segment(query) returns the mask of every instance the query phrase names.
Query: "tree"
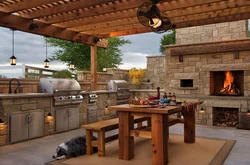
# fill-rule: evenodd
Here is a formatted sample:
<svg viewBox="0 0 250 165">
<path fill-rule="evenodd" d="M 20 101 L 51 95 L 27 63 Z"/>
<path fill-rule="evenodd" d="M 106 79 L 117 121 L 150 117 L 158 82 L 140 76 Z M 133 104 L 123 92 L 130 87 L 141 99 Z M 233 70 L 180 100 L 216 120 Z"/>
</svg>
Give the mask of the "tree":
<svg viewBox="0 0 250 165">
<path fill-rule="evenodd" d="M 47 38 L 47 41 L 49 45 L 57 48 L 49 59 L 51 61 L 53 61 L 57 60 L 68 64 L 69 66 L 72 62 L 74 64 L 76 69 L 79 70 L 90 70 L 91 62 L 90 50 L 90 46 L 78 43 L 74 43 L 70 41 L 68 41 L 52 38 Z M 109 44 L 107 49 L 101 48 L 98 47 L 97 52 L 97 67 L 98 71 L 102 71 L 102 68 L 106 67 L 109 68 L 116 68 L 121 64 L 122 58 L 121 59 L 122 54 L 121 50 L 118 48 L 126 44 L 130 44 L 131 42 L 122 38 L 109 38 L 108 40 Z"/>
<path fill-rule="evenodd" d="M 176 43 L 176 31 L 174 30 L 169 33 L 162 36 L 160 44 L 161 44 L 160 47 L 160 53 L 164 54 L 165 52 L 164 44 L 165 45 L 177 44 Z"/>
</svg>

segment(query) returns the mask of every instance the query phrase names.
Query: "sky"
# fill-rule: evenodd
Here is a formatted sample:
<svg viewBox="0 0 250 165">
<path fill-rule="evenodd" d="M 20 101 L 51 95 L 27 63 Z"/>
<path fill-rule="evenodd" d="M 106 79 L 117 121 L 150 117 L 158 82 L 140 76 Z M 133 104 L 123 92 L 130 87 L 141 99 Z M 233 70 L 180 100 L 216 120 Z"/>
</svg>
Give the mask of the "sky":
<svg viewBox="0 0 250 165">
<path fill-rule="evenodd" d="M 43 62 L 46 58 L 46 54 L 45 43 L 42 36 L 19 31 L 15 31 L 14 40 L 14 53 L 17 59 L 17 66 L 9 66 L 9 59 L 12 55 L 12 31 L 9 29 L 0 27 L 0 35 L 1 33 L 0 42 L 0 75 L 5 75 L 9 77 L 15 77 L 22 76 L 22 73 L 17 75 L 18 69 L 22 68 L 22 64 L 25 64 L 31 66 L 39 67 L 43 68 Z M 129 69 L 133 67 L 140 68 L 146 68 L 146 64 L 147 56 L 161 55 L 159 51 L 160 44 L 160 40 L 163 34 L 149 33 L 144 34 L 139 34 L 122 37 L 129 40 L 133 43 L 122 46 L 124 47 L 120 47 L 123 54 L 122 59 L 123 64 L 118 67 L 124 69 Z M 59 70 L 67 68 L 67 64 L 57 61 L 51 61 L 50 64 L 50 69 Z M 55 49 L 52 47 L 48 47 L 48 58 L 52 55 Z"/>
</svg>

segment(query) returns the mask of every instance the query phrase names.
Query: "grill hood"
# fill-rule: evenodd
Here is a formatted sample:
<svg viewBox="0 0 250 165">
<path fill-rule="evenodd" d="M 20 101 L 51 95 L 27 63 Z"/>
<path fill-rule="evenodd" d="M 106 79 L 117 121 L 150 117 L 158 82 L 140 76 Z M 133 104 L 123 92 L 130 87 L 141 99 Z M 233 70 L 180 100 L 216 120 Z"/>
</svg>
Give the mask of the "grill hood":
<svg viewBox="0 0 250 165">
<path fill-rule="evenodd" d="M 123 80 L 110 80 L 108 84 L 109 90 L 118 91 L 128 91 L 129 89 L 129 85 L 127 81 Z"/>
<path fill-rule="evenodd" d="M 40 81 L 38 85 L 38 92 L 45 93 L 51 93 L 55 95 L 74 95 L 78 94 L 82 91 L 80 85 L 76 80 L 72 79 L 53 78 L 40 78 Z"/>
</svg>

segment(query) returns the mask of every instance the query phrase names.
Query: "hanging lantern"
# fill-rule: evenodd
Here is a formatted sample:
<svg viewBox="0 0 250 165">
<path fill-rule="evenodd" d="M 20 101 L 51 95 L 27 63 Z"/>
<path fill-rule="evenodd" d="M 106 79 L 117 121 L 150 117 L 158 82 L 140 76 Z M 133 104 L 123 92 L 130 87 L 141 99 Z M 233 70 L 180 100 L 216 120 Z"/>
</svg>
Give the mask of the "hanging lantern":
<svg viewBox="0 0 250 165">
<path fill-rule="evenodd" d="M 49 60 L 47 58 L 47 37 L 45 41 L 46 41 L 46 58 L 44 62 L 44 68 L 49 68 Z"/>
<path fill-rule="evenodd" d="M 107 68 L 105 66 L 103 69 L 103 72 L 107 72 Z"/>
<path fill-rule="evenodd" d="M 16 65 L 16 58 L 13 54 L 10 58 L 10 65 Z"/>
<path fill-rule="evenodd" d="M 44 68 L 49 68 L 49 61 L 46 57 L 46 60 L 44 62 Z"/>
<path fill-rule="evenodd" d="M 72 62 L 69 66 L 69 67 L 71 70 L 75 69 L 75 67 L 73 63 Z"/>
<path fill-rule="evenodd" d="M 10 65 L 16 65 L 16 57 L 14 55 L 14 31 L 12 28 L 12 54 L 13 54 L 10 58 Z"/>
</svg>

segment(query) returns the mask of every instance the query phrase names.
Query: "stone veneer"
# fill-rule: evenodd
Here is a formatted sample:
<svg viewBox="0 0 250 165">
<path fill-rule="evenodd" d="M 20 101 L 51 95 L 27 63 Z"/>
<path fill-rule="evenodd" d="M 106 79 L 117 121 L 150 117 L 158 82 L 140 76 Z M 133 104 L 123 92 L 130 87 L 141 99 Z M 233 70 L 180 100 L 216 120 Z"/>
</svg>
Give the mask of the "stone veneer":
<svg viewBox="0 0 250 165">
<path fill-rule="evenodd" d="M 210 42 L 221 41 L 239 39 L 247 38 L 248 28 L 247 29 L 248 24 L 248 20 L 240 20 L 242 21 L 229 22 L 200 26 L 185 28 L 180 29 L 176 29 L 176 44 L 184 44 L 201 43 Z"/>
<path fill-rule="evenodd" d="M 87 118 L 88 117 L 87 110 L 89 105 L 88 94 L 97 94 L 98 98 L 96 104 L 96 109 L 95 109 L 97 116 L 97 121 L 105 120 L 117 117 L 115 111 L 105 111 L 106 104 L 107 105 L 109 106 L 116 105 L 116 102 L 117 96 L 115 92 L 101 91 L 97 91 L 95 92 L 84 93 L 83 96 L 85 98 L 81 104 L 80 105 L 80 125 L 86 124 L 88 123 Z"/>
<path fill-rule="evenodd" d="M 152 83 L 153 83 L 153 87 L 151 88 L 156 89 L 158 87 L 163 88 L 165 87 L 166 71 L 164 68 L 166 67 L 166 63 L 165 56 L 147 56 L 147 72 L 146 70 L 144 78 L 143 80 L 144 82 L 148 80 Z"/>
</svg>

